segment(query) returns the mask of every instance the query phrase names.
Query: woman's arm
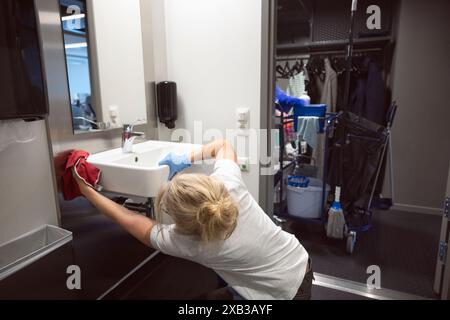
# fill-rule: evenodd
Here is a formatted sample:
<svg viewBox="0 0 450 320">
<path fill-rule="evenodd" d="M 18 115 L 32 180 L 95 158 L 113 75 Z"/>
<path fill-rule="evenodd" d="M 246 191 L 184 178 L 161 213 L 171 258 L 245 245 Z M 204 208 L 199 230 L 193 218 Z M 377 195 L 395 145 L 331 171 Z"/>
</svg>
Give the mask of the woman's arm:
<svg viewBox="0 0 450 320">
<path fill-rule="evenodd" d="M 231 160 L 238 163 L 237 155 L 232 145 L 228 141 L 224 140 L 217 140 L 203 146 L 199 149 L 192 152 L 189 157 L 191 163 L 195 163 L 197 161 L 212 159 L 220 160 L 221 159 L 226 159 Z"/>
<path fill-rule="evenodd" d="M 172 152 L 166 155 L 166 157 L 159 162 L 159 166 L 166 165 L 170 168 L 169 176 L 169 180 L 172 180 L 175 175 L 180 172 L 188 168 L 193 164 L 204 160 L 213 159 L 219 160 L 222 159 L 228 159 L 238 163 L 237 157 L 233 147 L 230 143 L 225 140 L 217 140 L 209 144 L 205 145 L 194 151 L 188 154 L 179 155 Z"/>
<path fill-rule="evenodd" d="M 74 174 L 74 178 L 77 179 L 77 182 L 80 188 L 81 193 L 103 214 L 125 229 L 130 234 L 147 246 L 151 247 L 150 236 L 151 231 L 156 222 L 146 217 L 131 211 L 105 197 L 87 185 Z"/>
</svg>

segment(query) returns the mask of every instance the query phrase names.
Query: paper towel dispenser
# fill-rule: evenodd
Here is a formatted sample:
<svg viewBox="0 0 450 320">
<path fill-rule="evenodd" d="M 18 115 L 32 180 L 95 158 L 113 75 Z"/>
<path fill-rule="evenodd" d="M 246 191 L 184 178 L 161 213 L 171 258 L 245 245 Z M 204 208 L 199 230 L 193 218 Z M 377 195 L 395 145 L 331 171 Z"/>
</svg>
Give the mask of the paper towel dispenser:
<svg viewBox="0 0 450 320">
<path fill-rule="evenodd" d="M 43 118 L 48 112 L 42 68 L 41 56 L 36 14 L 33 0 L 24 0 L 20 1 L 12 0 L 2 0 L 0 3 L 0 71 L 0 119 L 25 119 L 30 120 Z"/>
<path fill-rule="evenodd" d="M 160 122 L 166 125 L 170 129 L 175 128 L 175 122 L 177 119 L 177 86 L 175 82 L 165 81 L 157 84 L 157 89 L 156 87 L 157 95 L 157 101 L 158 115 Z"/>
</svg>

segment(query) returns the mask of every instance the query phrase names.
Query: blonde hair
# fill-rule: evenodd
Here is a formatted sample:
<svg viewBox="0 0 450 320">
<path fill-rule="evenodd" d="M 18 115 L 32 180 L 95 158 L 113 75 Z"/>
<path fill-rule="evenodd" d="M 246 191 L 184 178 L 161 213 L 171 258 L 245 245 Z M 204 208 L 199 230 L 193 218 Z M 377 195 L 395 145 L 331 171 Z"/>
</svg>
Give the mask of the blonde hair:
<svg viewBox="0 0 450 320">
<path fill-rule="evenodd" d="M 156 215 L 158 223 L 162 223 L 162 216 L 164 212 L 174 219 L 177 231 L 183 234 L 190 235 L 199 236 L 202 241 L 207 242 L 227 239 L 235 229 L 237 222 L 238 208 L 222 182 L 210 176 L 195 174 L 183 174 L 177 176 L 170 182 L 161 188 L 156 201 Z"/>
</svg>

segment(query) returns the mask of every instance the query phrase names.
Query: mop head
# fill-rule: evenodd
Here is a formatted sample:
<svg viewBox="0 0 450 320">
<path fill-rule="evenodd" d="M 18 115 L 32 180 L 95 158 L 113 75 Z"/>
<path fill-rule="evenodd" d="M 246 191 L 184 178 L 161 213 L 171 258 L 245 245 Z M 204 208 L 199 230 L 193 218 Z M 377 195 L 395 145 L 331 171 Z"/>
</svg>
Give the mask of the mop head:
<svg viewBox="0 0 450 320">
<path fill-rule="evenodd" d="M 327 236 L 330 238 L 337 239 L 344 239 L 345 219 L 342 209 L 340 210 L 336 210 L 332 208 L 331 208 L 328 214 L 327 232 Z"/>
<path fill-rule="evenodd" d="M 344 232 L 346 223 L 344 213 L 340 203 L 340 196 L 341 190 L 338 186 L 336 188 L 335 200 L 328 213 L 327 234 L 328 238 L 340 239 L 344 239 Z"/>
</svg>

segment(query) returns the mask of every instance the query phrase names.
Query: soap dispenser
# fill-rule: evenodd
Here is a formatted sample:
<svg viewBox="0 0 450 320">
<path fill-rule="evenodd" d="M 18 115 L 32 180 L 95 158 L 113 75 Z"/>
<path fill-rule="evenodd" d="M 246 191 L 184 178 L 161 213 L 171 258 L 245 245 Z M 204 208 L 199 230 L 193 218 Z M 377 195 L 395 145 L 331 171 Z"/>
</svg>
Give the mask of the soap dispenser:
<svg viewBox="0 0 450 320">
<path fill-rule="evenodd" d="M 157 84 L 156 93 L 157 91 L 157 104 L 159 121 L 164 124 L 165 124 L 167 128 L 171 129 L 175 128 L 175 122 L 177 119 L 177 86 L 175 82 L 164 81 Z"/>
</svg>

